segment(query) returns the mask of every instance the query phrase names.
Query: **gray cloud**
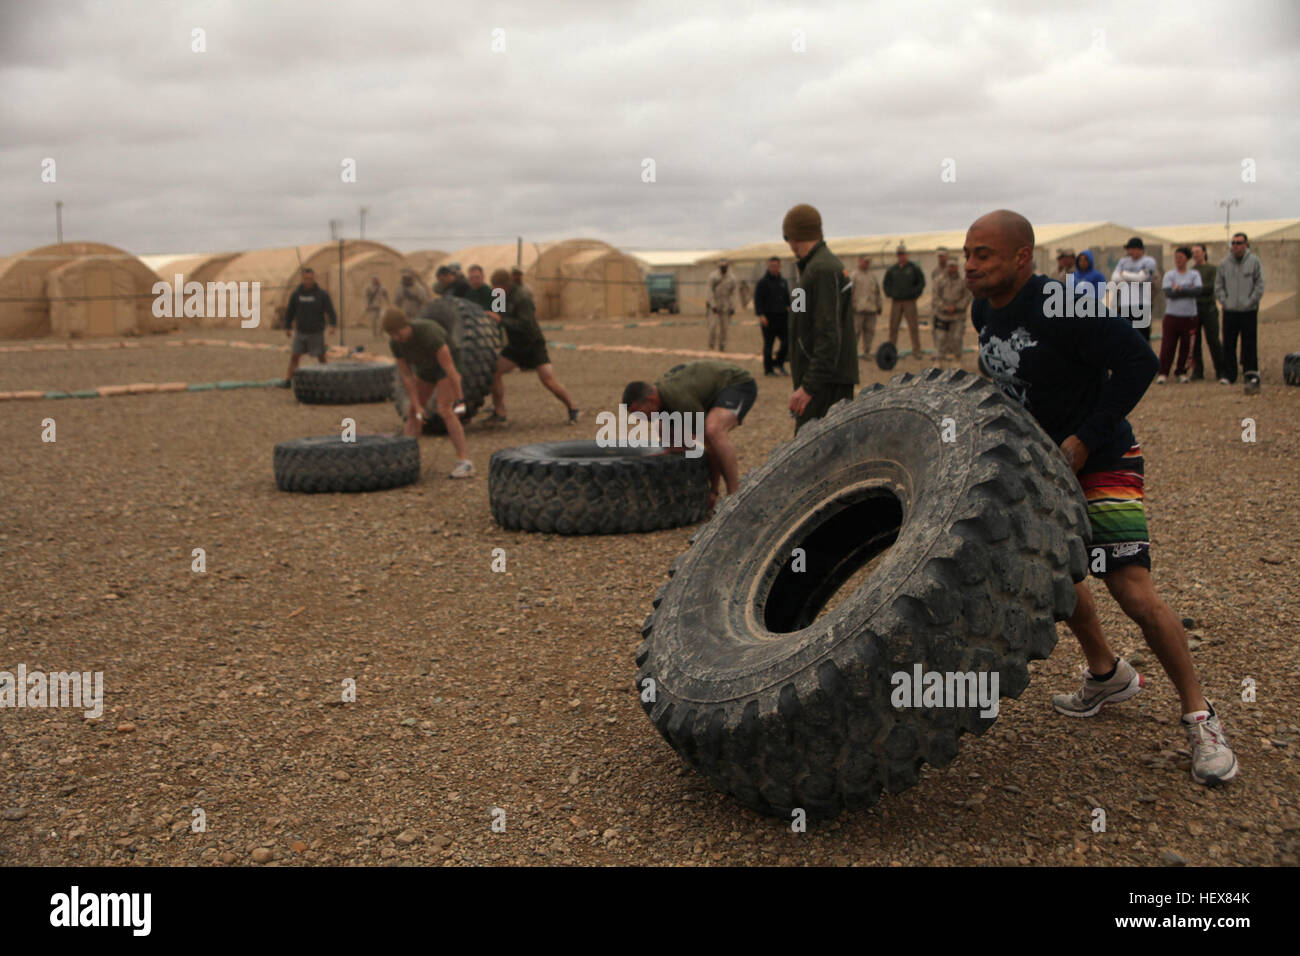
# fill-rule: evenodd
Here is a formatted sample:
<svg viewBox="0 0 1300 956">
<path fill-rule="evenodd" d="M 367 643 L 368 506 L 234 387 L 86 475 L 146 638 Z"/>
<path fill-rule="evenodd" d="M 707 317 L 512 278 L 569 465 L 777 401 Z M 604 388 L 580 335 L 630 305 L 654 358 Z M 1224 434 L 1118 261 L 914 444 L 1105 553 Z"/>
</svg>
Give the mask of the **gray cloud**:
<svg viewBox="0 0 1300 956">
<path fill-rule="evenodd" d="M 1240 219 L 1297 215 L 1295 96 L 1300 56 L 1297 5 L 1186 2 L 1151 13 L 1142 4 L 1101 2 L 1044 14 L 1038 3 L 630 5 L 578 2 L 532 5 L 323 4 L 278 2 L 0 4 L 0 130 L 0 202 L 7 213 L 0 254 L 53 241 L 53 199 L 65 201 L 65 237 L 108 241 L 138 252 L 238 249 L 326 239 L 331 217 L 355 236 L 359 206 L 370 207 L 367 234 L 405 248 L 593 234 L 625 246 L 713 247 L 776 238 L 784 209 L 798 200 L 818 204 L 831 234 L 957 228 L 992 206 L 1013 206 L 1039 222 L 1107 219 L 1136 224 L 1216 219 L 1215 199 L 1241 197 Z M 58 183 L 39 182 L 42 158 L 58 161 Z M 1240 163 L 1247 156 L 1258 163 L 1257 183 L 1241 183 Z M 340 182 L 342 158 L 356 158 L 358 183 Z M 190 52 L 191 29 L 206 30 L 207 53 Z M 940 163 L 956 160 L 957 182 L 940 182 Z M 655 159 L 657 182 L 641 182 L 641 162 Z M 505 29 L 506 51 L 490 51 L 495 27 Z M 792 50 L 797 30 L 805 37 L 805 53 Z"/>
</svg>

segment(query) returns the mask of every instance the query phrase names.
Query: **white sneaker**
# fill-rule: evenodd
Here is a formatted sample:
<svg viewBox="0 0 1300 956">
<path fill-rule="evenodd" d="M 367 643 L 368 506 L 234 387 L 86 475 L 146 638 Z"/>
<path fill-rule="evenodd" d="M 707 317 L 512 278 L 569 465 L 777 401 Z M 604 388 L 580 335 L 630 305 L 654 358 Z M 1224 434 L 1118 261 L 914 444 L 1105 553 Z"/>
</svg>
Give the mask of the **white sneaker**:
<svg viewBox="0 0 1300 956">
<path fill-rule="evenodd" d="M 1162 374 L 1157 376 L 1155 382 L 1157 385 L 1161 385 L 1166 384 L 1167 380 L 1167 376 Z"/>
<path fill-rule="evenodd" d="M 454 479 L 467 478 L 472 477 L 475 473 L 475 469 L 473 463 L 469 460 L 463 460 L 458 462 L 450 473 L 449 477 Z"/>
<path fill-rule="evenodd" d="M 1230 381 L 1226 378 L 1218 378 L 1218 384 L 1225 385 L 1231 385 Z"/>
<path fill-rule="evenodd" d="M 1190 380 L 1188 375 L 1184 374 L 1177 377 L 1178 383 L 1182 384 L 1189 383 Z"/>
<path fill-rule="evenodd" d="M 1181 722 L 1192 748 L 1191 775 L 1196 782 L 1211 787 L 1233 779 L 1238 771 L 1237 759 L 1228 744 L 1218 716 L 1210 711 L 1198 711 L 1183 716 Z"/>
</svg>

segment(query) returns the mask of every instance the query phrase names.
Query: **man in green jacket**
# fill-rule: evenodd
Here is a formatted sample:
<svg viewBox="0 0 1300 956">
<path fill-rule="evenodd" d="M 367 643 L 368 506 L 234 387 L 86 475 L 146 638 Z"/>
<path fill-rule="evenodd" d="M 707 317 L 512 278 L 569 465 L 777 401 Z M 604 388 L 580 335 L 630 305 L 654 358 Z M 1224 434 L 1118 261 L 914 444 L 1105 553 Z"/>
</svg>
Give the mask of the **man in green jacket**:
<svg viewBox="0 0 1300 956">
<path fill-rule="evenodd" d="M 902 318 L 907 318 L 912 344 L 912 357 L 921 358 L 921 346 L 917 302 L 926 285 L 925 275 L 915 263 L 910 262 L 905 247 L 901 242 L 896 250 L 897 262 L 886 271 L 883 284 L 884 294 L 891 299 L 891 306 L 888 342 L 896 346 Z"/>
<path fill-rule="evenodd" d="M 791 378 L 794 389 L 788 406 L 796 421 L 795 433 L 808 422 L 824 416 L 833 404 L 842 399 L 853 399 L 853 387 L 859 382 L 851 282 L 842 263 L 829 249 L 824 241 L 820 214 L 812 205 L 798 204 L 788 211 L 783 222 L 783 236 L 797 259 L 798 281 L 792 293 L 789 325 Z"/>
<path fill-rule="evenodd" d="M 1223 375 L 1223 359 L 1220 339 L 1218 307 L 1214 297 L 1214 291 L 1217 267 L 1207 262 L 1207 250 L 1204 243 L 1197 243 L 1192 246 L 1194 264 L 1193 268 L 1201 275 L 1203 292 L 1195 298 L 1199 322 L 1192 346 L 1192 369 L 1191 380 L 1204 380 L 1202 341 L 1203 336 L 1210 352 L 1215 378 L 1226 384 L 1227 380 Z"/>
<path fill-rule="evenodd" d="M 481 266 L 474 264 L 468 268 L 468 289 L 462 296 L 477 305 L 485 311 L 492 311 L 492 297 L 493 289 L 486 283 L 484 272 Z"/>
</svg>

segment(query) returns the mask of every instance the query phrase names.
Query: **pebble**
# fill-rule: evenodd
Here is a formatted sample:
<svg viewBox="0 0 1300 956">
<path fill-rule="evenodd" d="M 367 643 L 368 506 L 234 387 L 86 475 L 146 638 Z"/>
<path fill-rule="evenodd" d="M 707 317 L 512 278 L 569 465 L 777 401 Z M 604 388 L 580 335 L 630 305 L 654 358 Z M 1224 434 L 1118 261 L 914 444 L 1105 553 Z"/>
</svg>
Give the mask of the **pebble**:
<svg viewBox="0 0 1300 956">
<path fill-rule="evenodd" d="M 6 808 L 0 816 L 4 819 L 14 821 L 23 819 L 28 815 L 29 811 L 25 808 Z"/>
<path fill-rule="evenodd" d="M 221 853 L 219 858 L 222 863 L 227 864 L 234 864 L 238 859 L 238 855 L 231 851 L 225 851 Z"/>
<path fill-rule="evenodd" d="M 1175 852 L 1167 850 L 1161 853 L 1161 859 L 1166 865 L 1177 866 L 1184 866 L 1187 862 L 1182 856 Z"/>
<path fill-rule="evenodd" d="M 340 781 L 347 781 L 351 779 L 350 775 L 347 771 L 339 770 L 333 773 L 333 778 Z"/>
<path fill-rule="evenodd" d="M 118 724 L 116 728 L 116 731 L 123 734 L 135 732 L 136 726 L 133 722 L 125 721 Z"/>
<path fill-rule="evenodd" d="M 260 864 L 264 864 L 271 861 L 273 857 L 272 851 L 264 847 L 257 847 L 251 853 L 251 857 L 253 861 Z"/>
<path fill-rule="evenodd" d="M 418 833 L 413 830 L 407 829 L 398 834 L 395 838 L 395 842 L 402 845 L 409 845 L 414 843 L 418 838 Z"/>
</svg>

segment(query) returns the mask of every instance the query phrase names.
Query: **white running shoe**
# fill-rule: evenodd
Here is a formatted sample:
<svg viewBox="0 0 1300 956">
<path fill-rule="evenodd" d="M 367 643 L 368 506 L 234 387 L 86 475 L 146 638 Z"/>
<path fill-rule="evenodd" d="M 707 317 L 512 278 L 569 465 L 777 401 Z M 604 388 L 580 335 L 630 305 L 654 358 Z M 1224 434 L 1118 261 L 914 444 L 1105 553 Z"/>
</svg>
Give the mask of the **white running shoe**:
<svg viewBox="0 0 1300 956">
<path fill-rule="evenodd" d="M 458 462 L 450 473 L 449 477 L 454 479 L 467 478 L 472 477 L 475 473 L 475 469 L 473 463 L 469 460 L 463 460 Z"/>
<path fill-rule="evenodd" d="M 1206 786 L 1213 787 L 1234 778 L 1238 771 L 1238 761 L 1228 744 L 1218 716 L 1211 711 L 1198 711 L 1183 716 L 1181 722 L 1191 744 L 1191 776 L 1196 782 Z"/>
<path fill-rule="evenodd" d="M 1167 380 L 1167 376 L 1162 374 L 1157 376 L 1155 382 L 1157 385 L 1161 385 L 1166 384 Z"/>
<path fill-rule="evenodd" d="M 1119 658 L 1116 664 L 1115 673 L 1107 681 L 1097 681 L 1087 667 L 1081 668 L 1083 678 L 1080 688 L 1074 694 L 1054 694 L 1052 701 L 1054 709 L 1065 715 L 1075 717 L 1094 717 L 1104 706 L 1129 699 L 1140 692 L 1144 683 L 1142 676 L 1126 660 Z"/>
</svg>

